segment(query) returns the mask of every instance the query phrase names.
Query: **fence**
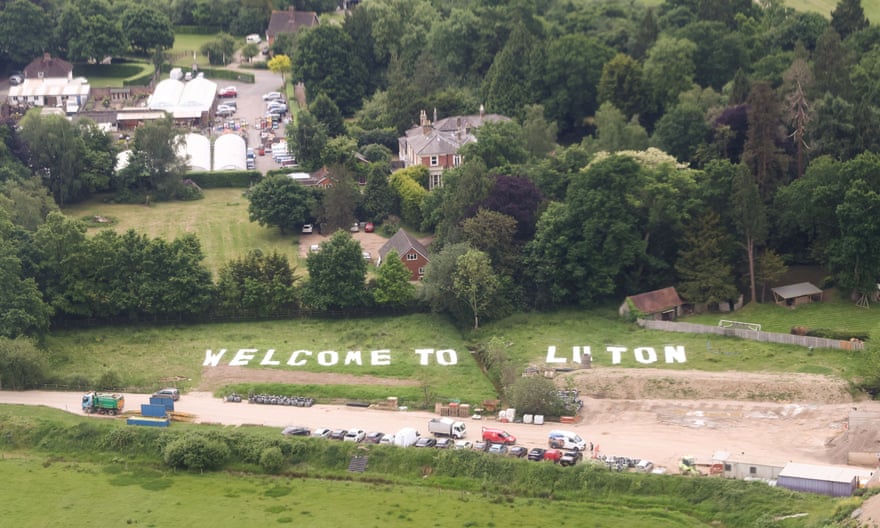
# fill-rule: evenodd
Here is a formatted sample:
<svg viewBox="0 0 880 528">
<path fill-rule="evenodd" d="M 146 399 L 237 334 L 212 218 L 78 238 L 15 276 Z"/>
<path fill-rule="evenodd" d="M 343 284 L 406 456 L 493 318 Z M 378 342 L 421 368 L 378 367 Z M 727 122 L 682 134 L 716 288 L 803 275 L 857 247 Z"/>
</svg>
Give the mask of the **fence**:
<svg viewBox="0 0 880 528">
<path fill-rule="evenodd" d="M 864 350 L 864 342 L 857 340 L 845 341 L 816 337 L 751 330 L 746 328 L 722 327 L 683 322 L 661 321 L 638 319 L 637 323 L 643 328 L 673 332 L 705 334 L 712 334 L 780 344 L 786 344 L 811 348 L 827 348 L 860 351 Z"/>
</svg>

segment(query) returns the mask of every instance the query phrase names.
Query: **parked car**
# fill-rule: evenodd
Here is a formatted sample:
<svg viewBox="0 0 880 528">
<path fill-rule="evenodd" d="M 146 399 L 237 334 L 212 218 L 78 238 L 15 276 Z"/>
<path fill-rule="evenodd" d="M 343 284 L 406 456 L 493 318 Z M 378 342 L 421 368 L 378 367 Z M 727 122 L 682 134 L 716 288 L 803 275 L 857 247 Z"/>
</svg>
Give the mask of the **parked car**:
<svg viewBox="0 0 880 528">
<path fill-rule="evenodd" d="M 490 444 L 488 451 L 489 453 L 498 454 L 506 454 L 508 451 L 508 447 L 504 444 L 498 444 L 492 443 L 494 444 Z"/>
<path fill-rule="evenodd" d="M 273 91 L 262 95 L 262 99 L 265 101 L 278 101 L 284 99 L 284 95 L 277 91 Z"/>
<path fill-rule="evenodd" d="M 487 442 L 482 440 L 478 440 L 473 443 L 472 448 L 475 450 L 482 451 L 486 451 L 489 445 L 491 445 Z"/>
<path fill-rule="evenodd" d="M 309 428 L 302 426 L 287 426 L 282 431 L 282 435 L 291 436 L 310 436 L 311 434 Z"/>
<path fill-rule="evenodd" d="M 237 111 L 237 100 L 233 99 L 234 100 L 228 100 L 223 102 L 222 104 L 231 107 Z"/>
<path fill-rule="evenodd" d="M 516 437 L 503 430 L 494 428 L 484 427 L 482 429 L 482 440 L 492 443 L 501 443 L 509 445 L 512 445 L 516 443 Z"/>
<path fill-rule="evenodd" d="M 583 458 L 583 453 L 578 450 L 572 450 L 568 451 L 564 451 L 561 456 L 559 460 L 559 464 L 563 466 L 571 466 L 576 464 L 580 462 Z"/>
<path fill-rule="evenodd" d="M 331 430 L 327 428 L 319 428 L 315 430 L 314 430 L 311 435 L 313 437 L 327 438 L 330 436 Z"/>
<path fill-rule="evenodd" d="M 543 460 L 545 449 L 541 448 L 532 448 L 527 455 L 527 459 L 531 461 L 539 461 Z"/>
<path fill-rule="evenodd" d="M 228 86 L 222 88 L 218 90 L 218 96 L 222 98 L 228 98 L 237 97 L 237 88 L 234 86 Z"/>
<path fill-rule="evenodd" d="M 180 398 L 179 390 L 175 388 L 165 388 L 160 390 L 153 393 L 152 397 L 169 398 L 174 401 L 178 401 Z"/>
<path fill-rule="evenodd" d="M 259 34 L 250 34 L 246 36 L 246 43 L 251 44 L 249 43 L 258 44 L 261 42 L 261 38 Z"/>
<path fill-rule="evenodd" d="M 654 465 L 652 461 L 645 459 L 641 459 L 636 465 L 636 471 L 648 473 L 653 471 Z"/>
<path fill-rule="evenodd" d="M 450 438 L 440 438 L 437 439 L 434 447 L 440 449 L 447 449 L 453 447 L 454 441 Z"/>
<path fill-rule="evenodd" d="M 359 232 L 360 230 L 360 226 L 358 222 L 354 222 L 352 226 L 350 227 L 350 231 L 354 233 L 355 232 Z"/>
<path fill-rule="evenodd" d="M 361 429 L 349 429 L 345 434 L 343 439 L 344 441 L 353 442 L 359 443 L 363 441 L 366 435 L 365 431 Z"/>
<path fill-rule="evenodd" d="M 311 224 L 304 224 L 302 228 L 302 233 L 305 234 L 309 234 L 313 233 L 313 225 Z"/>
<path fill-rule="evenodd" d="M 426 437 L 421 437 L 415 442 L 414 447 L 433 447 L 436 445 L 436 441 L 433 437 L 424 436 Z"/>
<path fill-rule="evenodd" d="M 368 432 L 365 437 L 364 442 L 372 444 L 379 444 L 381 440 L 385 433 L 379 432 L 374 431 L 372 432 Z"/>
<path fill-rule="evenodd" d="M 15 86 L 22 84 L 24 80 L 23 74 L 19 73 L 21 72 L 18 72 L 11 74 L 9 78 L 9 84 Z"/>
<path fill-rule="evenodd" d="M 233 115 L 237 111 L 234 107 L 222 104 L 217 107 L 215 114 L 218 116 L 225 117 Z"/>
<path fill-rule="evenodd" d="M 528 448 L 521 446 L 511 446 L 508 450 L 508 454 L 514 457 L 521 458 L 525 457 L 528 453 Z"/>
<path fill-rule="evenodd" d="M 330 432 L 330 433 L 328 437 L 329 439 L 334 440 L 343 440 L 346 434 L 347 434 L 347 430 L 343 429 L 335 429 Z"/>
<path fill-rule="evenodd" d="M 320 245 L 316 244 L 311 244 L 309 250 L 312 253 L 318 253 L 320 250 Z"/>
<path fill-rule="evenodd" d="M 472 449 L 473 447 L 473 443 L 469 441 L 465 440 L 459 440 L 454 443 L 454 449 Z"/>
<path fill-rule="evenodd" d="M 548 449 L 544 451 L 543 460 L 550 461 L 554 463 L 558 463 L 562 457 L 563 451 L 556 449 Z"/>
<path fill-rule="evenodd" d="M 374 223 L 372 222 L 366 222 L 365 226 L 364 227 L 364 232 L 370 233 L 374 232 L 375 228 Z"/>
<path fill-rule="evenodd" d="M 362 253 L 362 257 L 368 262 L 370 262 L 372 260 L 371 255 L 372 254 L 368 251 L 363 251 Z"/>
</svg>

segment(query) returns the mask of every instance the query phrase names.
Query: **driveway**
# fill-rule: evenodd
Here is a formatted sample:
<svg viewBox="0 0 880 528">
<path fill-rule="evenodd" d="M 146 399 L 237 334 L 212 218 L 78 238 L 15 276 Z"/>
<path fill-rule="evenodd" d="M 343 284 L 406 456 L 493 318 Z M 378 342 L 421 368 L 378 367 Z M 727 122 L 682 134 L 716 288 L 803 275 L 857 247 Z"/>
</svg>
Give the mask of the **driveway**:
<svg viewBox="0 0 880 528">
<path fill-rule="evenodd" d="M 374 266 L 379 255 L 379 249 L 389 240 L 376 233 L 366 233 L 362 231 L 355 233 L 351 233 L 353 238 L 360 243 L 362 250 L 370 252 L 371 258 L 371 262 Z M 303 259 L 307 258 L 309 247 L 314 244 L 320 244 L 329 239 L 330 235 L 324 235 L 316 233 L 310 234 L 301 234 L 299 240 L 299 256 Z"/>
</svg>

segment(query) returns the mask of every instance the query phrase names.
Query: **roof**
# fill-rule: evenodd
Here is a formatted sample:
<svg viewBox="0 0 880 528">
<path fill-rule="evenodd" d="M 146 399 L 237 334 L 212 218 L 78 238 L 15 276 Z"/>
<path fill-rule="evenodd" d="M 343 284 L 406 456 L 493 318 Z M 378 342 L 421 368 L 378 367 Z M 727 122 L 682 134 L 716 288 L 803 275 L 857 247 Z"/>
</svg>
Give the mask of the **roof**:
<svg viewBox="0 0 880 528">
<path fill-rule="evenodd" d="M 432 123 L 428 122 L 424 125 L 415 126 L 407 130 L 404 137 L 399 138 L 400 142 L 407 145 L 414 153 L 420 157 L 434 155 L 453 154 L 466 144 L 477 141 L 473 131 L 485 123 L 511 121 L 508 117 L 496 114 L 481 114 L 448 117 Z"/>
<path fill-rule="evenodd" d="M 229 133 L 221 135 L 215 140 L 214 147 L 214 151 L 213 170 L 217 171 L 228 170 L 246 170 L 246 143 L 244 139 L 238 135 Z"/>
<path fill-rule="evenodd" d="M 817 295 L 822 294 L 822 290 L 811 283 L 807 282 L 800 283 L 773 288 L 770 290 L 783 299 L 788 299 L 806 296 Z"/>
<path fill-rule="evenodd" d="M 82 96 L 88 96 L 90 92 L 90 85 L 87 80 L 83 78 L 70 79 L 66 78 L 27 78 L 19 85 L 9 87 L 8 95 L 10 98 L 42 96 L 45 97 L 54 97 L 65 96 L 69 97 Z"/>
<path fill-rule="evenodd" d="M 192 170 L 211 171 L 211 147 L 209 138 L 198 134 L 190 133 L 184 135 L 177 148 L 177 155 L 186 161 L 188 167 Z"/>
<path fill-rule="evenodd" d="M 856 468 L 833 466 L 827 466 L 789 462 L 782 470 L 779 474 L 779 477 L 799 478 L 804 479 L 831 482 L 850 483 L 855 479 L 862 476 L 868 471 L 861 468 Z"/>
<path fill-rule="evenodd" d="M 388 252 L 394 249 L 397 253 L 401 257 L 411 250 L 414 250 L 429 261 L 428 252 L 424 245 L 407 233 L 404 229 L 400 228 L 379 250 L 379 254 L 380 258 L 384 259 Z"/>
<path fill-rule="evenodd" d="M 44 53 L 42 57 L 35 59 L 24 68 L 23 72 L 26 79 L 49 78 L 67 78 L 72 74 L 73 68 L 72 64 L 62 59 L 53 57 L 48 53 Z"/>
<path fill-rule="evenodd" d="M 292 7 L 286 10 L 273 10 L 271 14 L 266 34 L 271 38 L 280 33 L 293 33 L 302 27 L 312 27 L 318 25 L 318 20 L 317 13 L 313 11 L 297 11 Z"/>
<path fill-rule="evenodd" d="M 148 101 L 148 108 L 154 110 L 165 110 L 173 114 L 174 118 L 200 118 L 203 112 L 209 111 L 213 105 L 217 90 L 217 84 L 200 76 L 185 82 L 172 79 L 166 79 L 158 83 Z"/>
<path fill-rule="evenodd" d="M 674 287 L 669 287 L 661 289 L 628 297 L 639 311 L 647 314 L 660 312 L 672 308 L 682 305 L 683 303 Z"/>
</svg>

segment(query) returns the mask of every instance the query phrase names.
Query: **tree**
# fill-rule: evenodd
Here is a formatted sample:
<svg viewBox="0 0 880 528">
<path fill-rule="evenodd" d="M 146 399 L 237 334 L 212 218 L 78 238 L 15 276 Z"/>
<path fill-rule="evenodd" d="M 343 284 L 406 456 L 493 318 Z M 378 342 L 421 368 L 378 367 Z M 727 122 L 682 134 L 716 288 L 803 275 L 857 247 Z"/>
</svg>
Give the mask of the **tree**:
<svg viewBox="0 0 880 528">
<path fill-rule="evenodd" d="M 604 64 L 598 87 L 598 102 L 603 103 L 610 103 L 620 110 L 628 119 L 641 112 L 644 106 L 645 92 L 642 77 L 642 68 L 636 60 L 627 55 L 620 53 Z"/>
<path fill-rule="evenodd" d="M 651 139 L 653 145 L 672 155 L 677 159 L 688 163 L 694 156 L 700 146 L 705 144 L 709 135 L 709 128 L 706 123 L 704 111 L 694 104 L 686 103 L 677 105 L 664 114 L 655 127 L 655 132 Z"/>
<path fill-rule="evenodd" d="M 18 249 L 12 239 L 13 233 L 12 224 L 0 214 L 0 289 L 3 293 L 0 297 L 0 337 L 11 338 L 22 336 L 40 336 L 47 332 L 49 327 L 49 318 L 52 313 L 50 307 L 45 303 L 34 279 L 23 274 L 21 259 L 18 255 Z"/>
<path fill-rule="evenodd" d="M 236 41 L 232 36 L 226 33 L 220 33 L 215 40 L 204 43 L 200 48 L 200 53 L 207 56 L 211 65 L 228 65 L 233 59 L 236 46 Z"/>
<path fill-rule="evenodd" d="M 569 34 L 549 41 L 546 47 L 542 76 L 538 83 L 542 86 L 543 94 L 541 101 L 545 108 L 547 117 L 555 121 L 563 135 L 586 132 L 586 120 L 595 113 L 598 106 L 597 99 L 597 88 L 602 70 L 602 66 L 612 58 L 614 52 L 594 38 L 579 34 Z"/>
<path fill-rule="evenodd" d="M 480 202 L 480 206 L 489 210 L 498 212 L 513 218 L 516 222 L 514 237 L 519 242 L 529 241 L 533 237 L 540 207 L 544 199 L 541 192 L 530 179 L 524 177 L 501 175 L 496 177 L 485 199 Z M 484 249 L 477 245 L 477 249 Z"/>
<path fill-rule="evenodd" d="M 23 337 L 11 339 L 7 337 L 0 337 L 0 389 L 13 390 L 24 390 L 35 387 L 44 382 L 46 362 L 44 355 L 32 339 Z"/>
<path fill-rule="evenodd" d="M 373 163 L 368 170 L 367 184 L 364 192 L 363 209 L 367 215 L 367 219 L 376 222 L 382 221 L 391 214 L 398 212 L 399 208 L 397 203 L 395 194 L 389 186 L 388 175 L 390 172 L 390 167 L 382 163 Z"/>
<path fill-rule="evenodd" d="M 866 306 L 868 297 L 877 291 L 877 284 L 880 277 L 880 195 L 875 188 L 862 179 L 853 181 L 846 193 L 843 201 L 836 209 L 836 215 L 840 230 L 841 236 L 830 243 L 829 250 L 829 265 L 836 274 L 841 286 L 852 290 L 860 296 L 860 303 Z"/>
<path fill-rule="evenodd" d="M 708 86 L 719 91 L 728 82 L 738 69 L 749 70 L 749 46 L 746 36 L 738 31 L 732 31 L 725 23 L 714 21 L 696 21 L 685 26 L 678 31 L 677 37 L 689 40 L 697 45 L 693 58 L 695 72 L 694 81 L 701 86 Z"/>
<path fill-rule="evenodd" d="M 400 204 L 401 214 L 403 221 L 411 225 L 420 225 L 423 219 L 422 210 L 422 203 L 428 192 L 418 181 L 426 179 L 428 170 L 423 166 L 413 166 L 392 173 L 389 180 L 389 186 L 395 194 Z"/>
<path fill-rule="evenodd" d="M 341 165 L 333 165 L 328 168 L 327 176 L 333 183 L 323 191 L 317 219 L 328 229 L 332 231 L 339 229 L 347 230 L 355 220 L 355 212 L 358 208 L 361 196 L 351 172 Z"/>
<path fill-rule="evenodd" d="M 551 379 L 540 376 L 535 375 L 531 376 L 521 376 L 512 384 L 504 388 L 504 394 L 509 404 L 520 412 L 548 416 L 564 416 L 570 411 L 566 408 L 565 403 L 559 395 L 559 390 Z"/>
<path fill-rule="evenodd" d="M 151 5 L 134 3 L 129 5 L 121 15 L 122 28 L 132 47 L 145 55 L 149 55 L 153 52 L 172 48 L 174 44 L 174 35 L 173 26 L 167 15 Z"/>
<path fill-rule="evenodd" d="M 540 49 L 536 39 L 524 25 L 518 25 L 511 34 L 501 52 L 496 55 L 483 81 L 483 92 L 487 107 L 494 112 L 510 116 L 519 116 L 527 104 L 535 103 L 534 74 L 539 58 L 536 54 Z"/>
<path fill-rule="evenodd" d="M 745 251 L 748 264 L 751 301 L 757 301 L 755 264 L 756 250 L 765 241 L 768 229 L 767 224 L 766 211 L 758 186 L 746 165 L 739 165 L 733 184 L 732 195 L 732 211 L 734 223 L 742 241 L 742 246 Z"/>
<path fill-rule="evenodd" d="M 469 313 L 467 305 L 458 297 L 454 282 L 455 273 L 458 265 L 458 259 L 471 249 L 467 243 L 456 243 L 444 246 L 441 251 L 431 256 L 431 260 L 426 268 L 422 283 L 423 287 L 421 293 L 423 298 L 431 307 L 434 312 L 446 312 L 459 321 L 471 321 L 474 313 Z"/>
<path fill-rule="evenodd" d="M 241 52 L 242 57 L 248 62 L 251 62 L 253 58 L 257 56 L 260 52 L 259 48 L 256 43 L 251 42 L 242 47 Z"/>
<path fill-rule="evenodd" d="M 774 91 L 768 82 L 754 82 L 747 100 L 749 107 L 747 112 L 749 124 L 743 155 L 743 161 L 753 173 L 762 199 L 765 203 L 769 201 L 784 178 L 788 160 L 779 146 L 780 140 L 780 110 Z"/>
<path fill-rule="evenodd" d="M 685 232 L 683 246 L 674 265 L 681 281 L 675 286 L 683 298 L 692 303 L 707 303 L 711 305 L 726 303 L 736 297 L 737 292 L 731 266 L 727 259 L 728 245 L 727 237 L 720 223 L 720 216 L 711 210 L 692 220 Z"/>
<path fill-rule="evenodd" d="M 0 51 L 14 62 L 19 63 L 26 63 L 41 55 L 48 47 L 50 37 L 52 33 L 52 18 L 38 5 L 28 0 L 10 0 L 0 12 Z"/>
<path fill-rule="evenodd" d="M 850 35 L 868 27 L 870 22 L 865 15 L 862 5 L 861 0 L 839 0 L 836 6 L 831 13 L 831 27 L 840 35 L 841 39 L 845 39 Z"/>
<path fill-rule="evenodd" d="M 253 313 L 264 316 L 274 313 L 281 309 L 296 304 L 296 295 L 294 286 L 298 278 L 295 275 L 295 270 L 291 269 L 287 257 L 274 251 L 267 255 L 258 250 L 251 250 L 246 256 L 230 261 L 220 270 L 217 288 L 221 306 L 237 313 Z"/>
<path fill-rule="evenodd" d="M 459 152 L 463 160 L 480 160 L 488 169 L 505 167 L 525 163 L 528 158 L 528 154 L 521 126 L 513 121 L 486 122 L 475 131 L 476 142 L 467 143 Z"/>
<path fill-rule="evenodd" d="M 88 279 L 89 274 L 91 246 L 86 236 L 86 226 L 80 221 L 69 218 L 58 212 L 52 212 L 47 217 L 45 222 L 36 231 L 31 246 L 34 278 L 37 280 L 44 299 L 56 312 L 68 314 L 91 315 L 90 307 L 91 283 Z"/>
<path fill-rule="evenodd" d="M 623 113 L 611 103 L 607 102 L 602 104 L 597 112 L 594 120 L 596 128 L 596 140 L 592 143 L 595 151 L 601 151 L 614 152 L 624 150 L 644 150 L 648 144 L 648 135 L 644 128 L 639 125 L 635 117 L 629 122 Z"/>
<path fill-rule="evenodd" d="M 186 168 L 186 162 L 177 155 L 178 147 L 183 132 L 175 128 L 172 116 L 169 115 L 165 118 L 147 123 L 136 130 L 129 165 L 117 173 L 117 187 L 123 199 L 140 199 L 144 196 L 147 203 L 152 200 L 168 200 L 177 197 L 183 188 L 183 178 Z"/>
<path fill-rule="evenodd" d="M 328 138 L 326 126 L 318 121 L 314 115 L 307 111 L 297 113 L 296 121 L 294 126 L 287 126 L 287 132 L 288 148 L 296 158 L 298 163 L 303 170 L 310 171 L 316 170 L 323 165 L 322 152 L 327 144 Z"/>
<path fill-rule="evenodd" d="M 344 120 L 343 116 L 338 107 L 329 96 L 322 92 L 318 94 L 314 98 L 309 106 L 309 111 L 317 120 L 317 121 L 325 126 L 329 137 L 343 136 L 346 132 Z"/>
<path fill-rule="evenodd" d="M 311 213 L 317 202 L 316 196 L 313 191 L 303 186 L 285 175 L 274 175 L 265 178 L 251 188 L 248 193 L 249 204 L 248 209 L 250 222 L 257 222 L 263 226 L 277 226 L 283 234 L 308 222 L 311 217 Z"/>
<path fill-rule="evenodd" d="M 295 80 L 304 84 L 308 95 L 314 97 L 324 92 L 337 106 L 343 115 L 352 115 L 359 106 L 365 94 L 364 83 L 368 75 L 363 64 L 357 62 L 355 55 L 350 51 L 354 43 L 349 36 L 339 25 L 320 25 L 304 31 L 299 35 L 295 53 L 292 59 L 293 70 Z"/>
<path fill-rule="evenodd" d="M 511 274 L 518 250 L 514 244 L 517 222 L 513 217 L 497 212 L 480 208 L 476 215 L 465 220 L 462 225 L 462 233 L 464 238 L 472 247 L 485 253 L 498 270 Z"/>
<path fill-rule="evenodd" d="M 548 122 L 544 116 L 544 108 L 540 105 L 528 105 L 525 110 L 525 118 L 521 129 L 522 133 L 522 141 L 523 145 L 530 157 L 537 158 L 543 157 L 550 153 L 556 147 L 556 138 L 557 124 L 554 122 Z"/>
<path fill-rule="evenodd" d="M 416 287 L 410 283 L 411 273 L 403 263 L 396 251 L 392 249 L 386 255 L 381 265 L 376 272 L 376 278 L 372 290 L 373 299 L 378 305 L 405 305 L 415 299 Z"/>
<path fill-rule="evenodd" d="M 285 74 L 291 71 L 291 60 L 287 55 L 281 54 L 276 54 L 267 62 L 267 66 L 272 73 L 280 74 L 282 78 L 282 87 L 285 87 Z"/>
<path fill-rule="evenodd" d="M 788 267 L 781 256 L 771 249 L 766 249 L 758 258 L 756 264 L 756 279 L 761 285 L 761 302 L 764 302 L 767 287 L 782 278 L 788 272 Z"/>
<path fill-rule="evenodd" d="M 650 109 L 659 114 L 663 114 L 678 101 L 679 94 L 691 88 L 693 84 L 695 69 L 693 56 L 696 51 L 696 45 L 688 40 L 663 36 L 648 50 L 648 54 L 643 67 L 643 77 L 646 88 L 646 95 L 651 103 Z"/>
<path fill-rule="evenodd" d="M 840 35 L 832 27 L 828 27 L 817 40 L 816 48 L 813 54 L 813 76 L 815 80 L 813 91 L 816 97 L 821 97 L 827 92 L 843 98 L 849 98 L 852 88 L 849 76 L 849 70 L 853 62 L 852 53 L 842 44 Z"/>
<path fill-rule="evenodd" d="M 660 33 L 660 29 L 653 8 L 648 7 L 645 11 L 639 25 L 636 33 L 633 38 L 633 42 L 630 47 L 630 51 L 633 57 L 637 59 L 643 59 L 645 54 L 653 45 Z"/>
<path fill-rule="evenodd" d="M 365 285 L 366 263 L 362 256 L 362 250 L 360 245 L 347 230 L 339 230 L 334 233 L 329 240 L 323 243 L 319 252 L 309 254 L 307 261 L 309 276 L 303 295 L 303 300 L 306 305 L 318 310 L 325 310 L 335 308 L 351 308 L 364 306 L 367 300 L 367 294 Z"/>
</svg>

